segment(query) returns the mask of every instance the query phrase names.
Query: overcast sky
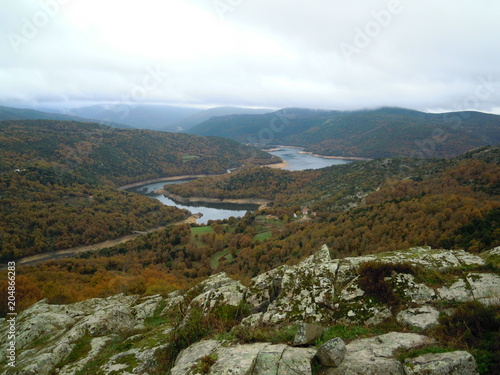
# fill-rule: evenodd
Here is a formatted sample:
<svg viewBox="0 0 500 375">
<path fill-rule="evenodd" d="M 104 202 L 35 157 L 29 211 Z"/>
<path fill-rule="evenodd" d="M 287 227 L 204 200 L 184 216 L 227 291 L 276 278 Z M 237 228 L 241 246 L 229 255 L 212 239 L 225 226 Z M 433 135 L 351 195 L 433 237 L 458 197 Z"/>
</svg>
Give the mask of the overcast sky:
<svg viewBox="0 0 500 375">
<path fill-rule="evenodd" d="M 67 106 L 98 102 L 124 102 L 206 106 L 233 105 L 255 107 L 304 107 L 334 109 L 356 109 L 383 106 L 397 106 L 429 111 L 469 109 L 500 114 L 500 0 L 490 0 L 242 0 L 0 0 L 0 104 L 37 107 L 58 103 Z"/>
</svg>

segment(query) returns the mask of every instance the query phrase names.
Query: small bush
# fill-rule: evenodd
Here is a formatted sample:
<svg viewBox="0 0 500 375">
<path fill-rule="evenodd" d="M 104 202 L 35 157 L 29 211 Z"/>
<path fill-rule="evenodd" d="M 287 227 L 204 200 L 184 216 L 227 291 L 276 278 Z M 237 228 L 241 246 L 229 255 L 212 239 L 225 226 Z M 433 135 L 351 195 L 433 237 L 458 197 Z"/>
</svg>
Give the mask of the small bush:
<svg viewBox="0 0 500 375">
<path fill-rule="evenodd" d="M 434 335 L 440 340 L 470 351 L 475 357 L 481 374 L 492 374 L 500 368 L 500 310 L 499 306 L 486 306 L 476 301 L 472 301 L 463 304 L 456 309 L 452 315 L 448 316 L 441 316 L 440 321 L 441 325 L 434 329 Z"/>
<path fill-rule="evenodd" d="M 262 342 L 269 342 L 273 344 L 282 343 L 289 344 L 293 343 L 293 341 L 297 332 L 297 327 L 294 323 L 293 325 L 266 326 L 250 327 L 245 327 L 237 326 L 232 331 L 238 340 L 245 343 Z"/>
<path fill-rule="evenodd" d="M 399 351 L 398 358 L 400 362 L 404 362 L 408 358 L 414 358 L 422 355 L 431 353 L 434 354 L 444 353 L 449 352 L 457 350 L 453 348 L 434 345 L 429 345 L 431 346 L 426 346 L 421 348 Z"/>
<path fill-rule="evenodd" d="M 360 276 L 359 283 L 360 287 L 369 295 L 390 306 L 395 307 L 402 303 L 400 297 L 393 291 L 393 287 L 385 280 L 386 277 L 390 277 L 393 272 L 398 273 L 415 274 L 415 269 L 411 264 L 405 263 L 386 263 L 374 261 L 362 263 L 358 271 Z"/>
<path fill-rule="evenodd" d="M 216 335 L 220 335 L 228 331 L 239 323 L 241 319 L 249 314 L 250 310 L 249 306 L 244 301 L 237 306 L 223 305 L 216 308 L 212 311 L 204 314 L 200 308 L 192 308 L 189 313 L 184 319 L 181 318 L 176 327 L 167 341 L 171 343 L 166 349 L 158 353 L 156 359 L 159 364 L 158 373 L 166 373 L 172 367 L 180 351 L 188 347 L 192 344 L 204 338 Z"/>
<path fill-rule="evenodd" d="M 372 327 L 358 326 L 354 325 L 350 326 L 340 325 L 341 324 L 329 327 L 325 330 L 320 338 L 315 341 L 315 346 L 319 347 L 331 339 L 338 337 L 347 342 L 351 341 L 351 340 L 363 337 L 368 337 L 384 333 L 385 332 L 376 327 Z"/>
</svg>

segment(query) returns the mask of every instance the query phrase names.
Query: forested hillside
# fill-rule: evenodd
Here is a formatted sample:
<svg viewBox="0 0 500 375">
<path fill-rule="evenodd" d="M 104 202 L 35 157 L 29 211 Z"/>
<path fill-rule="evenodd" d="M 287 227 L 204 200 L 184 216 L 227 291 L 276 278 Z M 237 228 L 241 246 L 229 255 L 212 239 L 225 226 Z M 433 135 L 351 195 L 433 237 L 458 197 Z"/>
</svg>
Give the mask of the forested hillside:
<svg viewBox="0 0 500 375">
<path fill-rule="evenodd" d="M 290 108 L 266 115 L 237 115 L 212 118 L 189 131 L 195 134 L 224 136 L 246 142 L 268 145 L 282 144 L 303 147 L 306 151 L 329 156 L 342 156 L 375 158 L 396 156 L 417 157 L 453 157 L 479 146 L 500 144 L 500 116 L 476 112 L 459 112 L 440 114 L 433 114 L 404 109 L 392 108 L 348 112 L 301 109 Z"/>
<path fill-rule="evenodd" d="M 10 171 L 28 167 L 33 161 L 42 160 L 50 164 L 56 171 L 70 169 L 77 174 L 100 181 L 105 181 L 120 185 L 160 177 L 193 174 L 209 174 L 224 173 L 228 169 L 238 167 L 242 164 L 269 164 L 280 160 L 264 152 L 248 147 L 243 146 L 232 140 L 213 137 L 208 138 L 185 134 L 158 132 L 146 130 L 133 130 L 117 129 L 98 124 L 42 120 L 31 121 L 8 121 L 0 122 L 0 148 L 2 152 L 1 171 Z"/>
<path fill-rule="evenodd" d="M 71 260 L 53 261 L 34 267 L 23 267 L 20 272 L 28 289 L 37 291 L 37 298 L 46 297 L 55 302 L 66 302 L 118 293 L 165 293 L 190 284 L 213 273 L 224 271 L 242 281 L 283 264 L 295 264 L 323 244 L 329 246 L 334 257 L 340 258 L 427 245 L 436 248 L 464 249 L 477 253 L 500 245 L 500 147 L 480 149 L 450 160 L 383 159 L 328 168 L 312 172 L 288 172 L 263 168 L 243 170 L 215 181 L 221 191 L 238 196 L 264 194 L 264 189 L 254 191 L 265 180 L 269 185 L 268 197 L 275 200 L 270 207 L 248 214 L 240 220 L 234 218 L 204 226 L 181 225 L 169 228 L 108 249 Z M 212 184 L 207 182 L 206 188 L 190 183 L 192 192 L 198 195 L 211 190 Z M 51 288 L 47 287 L 47 279 L 52 281 Z"/>
<path fill-rule="evenodd" d="M 155 200 L 117 190 L 117 185 L 153 178 L 185 174 L 199 174 L 222 173 L 243 163 L 267 163 L 274 161 L 269 154 L 243 146 L 232 140 L 148 131 L 116 129 L 96 124 L 42 120 L 38 121 L 0 121 L 0 260 L 4 261 L 29 255 L 94 243 L 178 221 L 186 217 L 188 213 L 173 207 L 167 207 Z"/>
<path fill-rule="evenodd" d="M 89 121 L 89 118 L 82 116 L 58 113 L 45 112 L 29 109 L 16 108 L 10 107 L 0 106 L 0 121 L 11 120 L 48 120 L 67 121 L 71 121 L 84 122 Z M 127 125 L 121 124 L 119 122 L 107 121 L 106 124 L 110 126 L 121 128 L 131 128 Z"/>
</svg>

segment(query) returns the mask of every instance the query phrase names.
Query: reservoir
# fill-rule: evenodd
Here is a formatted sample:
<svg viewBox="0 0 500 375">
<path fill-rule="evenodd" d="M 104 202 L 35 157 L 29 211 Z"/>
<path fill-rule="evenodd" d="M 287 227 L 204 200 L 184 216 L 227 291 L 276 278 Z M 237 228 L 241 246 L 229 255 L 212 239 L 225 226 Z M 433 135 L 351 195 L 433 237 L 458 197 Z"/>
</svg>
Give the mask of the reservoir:
<svg viewBox="0 0 500 375">
<path fill-rule="evenodd" d="M 196 221 L 200 224 L 205 224 L 210 220 L 220 220 L 228 218 L 232 216 L 237 217 L 243 217 L 247 211 L 251 211 L 256 210 L 259 206 L 250 204 L 204 203 L 190 204 L 178 203 L 167 197 L 161 194 L 155 194 L 153 191 L 163 189 L 163 185 L 172 184 L 176 184 L 190 181 L 191 179 L 181 180 L 157 182 L 143 185 L 127 189 L 127 191 L 138 193 L 158 200 L 166 205 L 190 210 L 193 214 L 200 213 L 204 215 Z M 270 154 L 278 156 L 287 164 L 284 169 L 293 171 L 311 169 L 318 169 L 334 165 L 345 164 L 350 162 L 350 160 L 324 158 L 304 153 L 299 148 L 280 147 L 279 150 L 269 152 Z"/>
<path fill-rule="evenodd" d="M 184 180 L 166 181 L 149 184 L 127 189 L 127 191 L 138 193 L 158 200 L 164 204 L 169 206 L 173 206 L 191 211 L 193 214 L 200 213 L 204 215 L 196 222 L 200 224 L 206 224 L 210 220 L 221 220 L 232 216 L 237 217 L 243 217 L 247 211 L 251 211 L 255 210 L 260 206 L 249 204 L 250 205 L 241 204 L 219 203 L 188 204 L 176 202 L 169 198 L 161 194 L 155 194 L 153 191 L 163 189 L 163 186 L 170 184 L 176 184 L 190 181 L 191 179 Z"/>
<path fill-rule="evenodd" d="M 332 158 L 328 158 L 316 156 L 303 152 L 300 148 L 280 147 L 279 150 L 268 152 L 271 154 L 279 157 L 288 164 L 284 169 L 294 171 L 310 169 L 319 169 L 331 166 L 349 163 L 351 160 Z"/>
</svg>

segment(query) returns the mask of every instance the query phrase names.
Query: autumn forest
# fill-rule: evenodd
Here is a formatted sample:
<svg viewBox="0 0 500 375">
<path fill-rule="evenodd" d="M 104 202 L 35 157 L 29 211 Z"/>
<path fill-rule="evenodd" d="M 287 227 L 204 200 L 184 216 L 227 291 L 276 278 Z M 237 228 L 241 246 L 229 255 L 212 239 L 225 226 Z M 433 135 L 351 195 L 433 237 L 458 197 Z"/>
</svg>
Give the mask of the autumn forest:
<svg viewBox="0 0 500 375">
<path fill-rule="evenodd" d="M 337 258 L 409 248 L 413 246 L 466 250 L 477 253 L 500 245 L 500 147 L 481 147 L 449 159 L 395 157 L 361 161 L 315 170 L 289 171 L 262 166 L 281 161 L 264 152 L 227 139 L 138 130 L 114 129 L 94 124 L 44 120 L 40 121 L 0 121 L 0 256 L 3 263 L 26 256 L 95 243 L 159 226 L 163 229 L 116 246 L 82 254 L 77 257 L 18 267 L 17 293 L 22 309 L 45 297 L 52 303 L 67 303 L 119 293 L 140 294 L 163 294 L 192 285 L 212 274 L 222 271 L 245 282 L 255 275 L 283 264 L 294 264 L 326 243 Z M 184 197 L 227 198 L 265 198 L 271 203 L 240 218 L 212 221 L 205 225 L 176 223 L 191 215 L 187 211 L 165 206 L 153 199 L 117 189 L 121 185 L 160 177 L 196 174 L 211 175 L 188 183 L 164 186 L 169 192 Z M 5 278 L 0 278 L 0 291 L 6 291 Z"/>
</svg>

